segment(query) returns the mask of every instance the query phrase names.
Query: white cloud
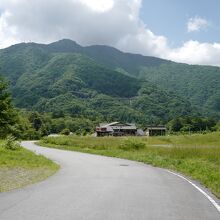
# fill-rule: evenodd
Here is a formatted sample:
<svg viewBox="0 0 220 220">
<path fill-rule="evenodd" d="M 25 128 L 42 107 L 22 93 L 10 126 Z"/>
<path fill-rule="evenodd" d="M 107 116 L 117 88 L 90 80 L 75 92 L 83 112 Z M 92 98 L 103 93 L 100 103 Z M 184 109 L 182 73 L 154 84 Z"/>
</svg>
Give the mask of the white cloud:
<svg viewBox="0 0 220 220">
<path fill-rule="evenodd" d="M 168 49 L 167 40 L 164 36 L 158 36 L 156 35 L 148 29 L 147 30 L 144 26 L 140 26 L 136 31 L 135 33 L 129 34 L 126 35 L 117 42 L 116 47 L 124 51 L 135 53 L 143 54 L 145 55 L 154 56 L 165 57 Z"/>
<path fill-rule="evenodd" d="M 206 28 L 210 25 L 208 21 L 205 19 L 197 16 L 193 18 L 191 18 L 189 19 L 187 24 L 187 28 L 188 32 L 194 32 L 199 31 Z"/>
<path fill-rule="evenodd" d="M 194 64 L 211 65 L 220 66 L 220 43 L 212 43 L 214 44 L 208 43 L 201 43 L 197 41 L 191 41 L 193 40 L 186 42 L 182 47 L 174 49 L 171 49 L 169 53 L 167 54 L 167 58 L 179 62 Z"/>
<path fill-rule="evenodd" d="M 37 0 L 0 0 L 0 33 L 0 47 L 2 48 L 18 42 L 29 41 L 44 43 L 48 43 L 54 41 L 64 38 L 72 39 L 83 45 L 102 44 L 113 46 L 127 52 L 137 53 L 169 59 L 179 62 L 183 62 L 197 64 L 220 65 L 220 43 L 202 43 L 195 41 L 189 41 L 184 43 L 181 47 L 175 48 L 171 47 L 167 38 L 163 36 L 159 36 L 155 34 L 144 24 L 139 15 L 142 0 L 96 0 L 92 1 L 88 0 Z M 204 28 L 205 24 L 192 25 L 191 30 Z"/>
<path fill-rule="evenodd" d="M 104 0 L 106 1 L 100 0 L 81 0 L 81 2 L 93 10 L 97 12 L 105 12 L 111 9 L 112 9 L 113 5 L 114 5 L 114 1 L 112 0 Z"/>
<path fill-rule="evenodd" d="M 0 35 L 4 32 L 10 33 L 8 27 L 12 27 L 19 30 L 13 37 L 14 40 L 18 42 L 22 41 L 49 42 L 63 38 L 69 38 L 75 40 L 80 43 L 85 45 L 94 44 L 102 44 L 115 45 L 124 35 L 135 33 L 138 28 L 138 16 L 137 14 L 141 5 L 141 0 L 97 0 L 93 1 L 85 0 L 37 0 L 1 0 L 0 7 L 3 12 L 1 18 L 7 26 L 2 27 Z M 11 16 L 9 17 L 4 16 L 5 12 L 10 12 Z M 4 44 L 6 38 L 1 41 Z"/>
<path fill-rule="evenodd" d="M 11 15 L 10 12 L 6 11 L 0 16 L 0 48 L 2 48 L 6 46 L 8 46 L 12 44 L 16 43 L 16 28 L 14 27 L 10 27 L 7 23 L 7 19 L 9 19 Z"/>
</svg>

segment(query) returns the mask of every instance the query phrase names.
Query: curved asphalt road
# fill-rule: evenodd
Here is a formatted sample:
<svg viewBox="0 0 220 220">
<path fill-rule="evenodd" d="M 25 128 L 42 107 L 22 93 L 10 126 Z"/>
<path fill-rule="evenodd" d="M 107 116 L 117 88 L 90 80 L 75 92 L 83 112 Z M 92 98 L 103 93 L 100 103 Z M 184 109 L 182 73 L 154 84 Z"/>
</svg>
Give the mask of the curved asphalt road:
<svg viewBox="0 0 220 220">
<path fill-rule="evenodd" d="M 212 220 L 220 220 L 220 214 L 217 210 L 207 198 L 187 182 L 163 169 L 155 168 L 139 163 L 118 159 L 80 153 L 39 147 L 30 142 L 22 142 L 23 146 L 46 156 L 56 161 L 61 165 L 61 169 L 58 173 L 44 181 L 22 189 L 0 194 L 0 219 L 3 220 L 149 220 Z M 215 199 L 219 205 L 219 200 Z"/>
</svg>

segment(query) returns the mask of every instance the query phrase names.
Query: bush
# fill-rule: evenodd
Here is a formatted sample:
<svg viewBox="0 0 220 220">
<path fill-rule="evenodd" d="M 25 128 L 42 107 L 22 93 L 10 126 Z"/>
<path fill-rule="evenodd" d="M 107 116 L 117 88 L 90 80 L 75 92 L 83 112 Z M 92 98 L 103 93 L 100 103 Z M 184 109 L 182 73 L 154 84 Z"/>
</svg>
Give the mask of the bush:
<svg viewBox="0 0 220 220">
<path fill-rule="evenodd" d="M 126 140 L 120 145 L 120 149 L 125 150 L 137 150 L 144 149 L 146 145 L 145 144 L 145 143 L 138 141 L 134 139 L 128 139 Z"/>
<path fill-rule="evenodd" d="M 16 142 L 16 138 L 14 136 L 10 135 L 8 136 L 7 136 L 6 140 L 3 146 L 5 149 L 12 150 L 17 150 L 21 148 L 20 144 L 17 140 Z"/>
<path fill-rule="evenodd" d="M 82 131 L 78 130 L 74 133 L 78 136 L 81 136 L 81 132 Z"/>
<path fill-rule="evenodd" d="M 60 134 L 65 135 L 70 135 L 70 130 L 66 128 L 64 129 L 60 132 Z"/>
<path fill-rule="evenodd" d="M 87 132 L 84 128 L 82 131 L 82 135 L 85 136 L 87 135 Z"/>
</svg>

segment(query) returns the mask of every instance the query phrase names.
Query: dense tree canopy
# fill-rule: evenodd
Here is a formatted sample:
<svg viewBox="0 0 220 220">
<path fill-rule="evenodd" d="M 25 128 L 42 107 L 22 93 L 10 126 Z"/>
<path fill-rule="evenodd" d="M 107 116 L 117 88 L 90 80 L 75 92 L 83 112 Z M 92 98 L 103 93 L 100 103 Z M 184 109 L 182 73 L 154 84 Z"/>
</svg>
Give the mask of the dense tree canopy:
<svg viewBox="0 0 220 220">
<path fill-rule="evenodd" d="M 215 130 L 217 129 L 216 125 L 216 121 L 210 118 L 206 118 L 190 117 L 182 117 L 178 118 L 175 118 L 170 121 L 167 126 L 171 132 L 189 132 L 187 133 L 195 132 L 210 131 Z"/>
<path fill-rule="evenodd" d="M 4 137 L 10 132 L 12 125 L 14 125 L 16 121 L 16 112 L 12 104 L 11 96 L 10 95 L 7 90 L 7 84 L 0 76 L 0 137 Z"/>
</svg>

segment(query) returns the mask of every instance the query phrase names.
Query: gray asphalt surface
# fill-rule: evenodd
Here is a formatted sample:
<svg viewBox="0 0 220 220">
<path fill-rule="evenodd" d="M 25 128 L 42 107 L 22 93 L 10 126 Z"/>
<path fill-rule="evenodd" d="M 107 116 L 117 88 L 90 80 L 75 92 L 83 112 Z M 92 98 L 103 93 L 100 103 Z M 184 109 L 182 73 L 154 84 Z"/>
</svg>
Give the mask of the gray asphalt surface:
<svg viewBox="0 0 220 220">
<path fill-rule="evenodd" d="M 23 146 L 54 160 L 60 164 L 61 168 L 58 173 L 44 181 L 24 188 L 6 193 L 0 193 L 0 219 L 3 220 L 149 220 L 220 220 L 220 215 L 216 208 L 197 190 L 188 183 L 180 178 L 169 173 L 165 170 L 130 161 L 80 153 L 39 147 L 30 142 L 22 142 Z M 218 203 L 220 201 L 215 199 Z"/>
</svg>

